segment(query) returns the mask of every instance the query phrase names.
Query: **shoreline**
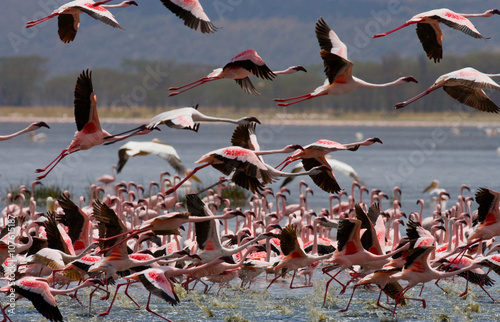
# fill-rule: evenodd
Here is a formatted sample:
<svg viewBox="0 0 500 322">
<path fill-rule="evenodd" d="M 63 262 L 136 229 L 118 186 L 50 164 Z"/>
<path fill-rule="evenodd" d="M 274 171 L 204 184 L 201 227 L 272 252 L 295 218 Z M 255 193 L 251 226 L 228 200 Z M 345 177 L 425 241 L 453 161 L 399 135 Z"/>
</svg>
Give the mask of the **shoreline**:
<svg viewBox="0 0 500 322">
<path fill-rule="evenodd" d="M 398 112 L 392 111 L 358 113 L 350 112 L 341 112 L 333 110 L 322 111 L 316 110 L 305 111 L 301 110 L 278 110 L 267 108 L 250 107 L 243 109 L 224 107 L 205 107 L 202 112 L 207 115 L 234 119 L 238 119 L 244 116 L 257 116 L 263 125 L 318 126 L 356 126 L 379 127 L 446 127 L 451 128 L 464 126 L 475 127 L 500 127 L 500 115 L 489 113 L 471 112 L 467 111 L 422 113 L 407 111 Z M 7 107 L 0 107 L 0 123 L 28 123 L 42 121 L 49 123 L 74 123 L 73 109 L 62 107 Z M 162 112 L 178 108 L 173 106 L 164 108 L 128 107 L 103 107 L 99 108 L 100 119 L 101 123 L 122 124 L 143 124 L 148 123 L 152 117 Z"/>
</svg>

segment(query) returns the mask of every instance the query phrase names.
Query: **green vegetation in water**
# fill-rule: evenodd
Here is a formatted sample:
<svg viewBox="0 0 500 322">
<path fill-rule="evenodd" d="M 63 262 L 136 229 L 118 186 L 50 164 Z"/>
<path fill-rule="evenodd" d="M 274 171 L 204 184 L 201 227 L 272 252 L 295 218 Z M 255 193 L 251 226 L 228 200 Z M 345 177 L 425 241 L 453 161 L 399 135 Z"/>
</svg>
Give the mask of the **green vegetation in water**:
<svg viewBox="0 0 500 322">
<path fill-rule="evenodd" d="M 246 190 L 245 189 L 238 186 L 231 186 L 222 190 L 222 198 L 226 198 L 230 200 L 231 204 L 232 207 L 242 206 L 246 204 L 250 196 L 250 193 Z"/>
<path fill-rule="evenodd" d="M 69 187 L 63 187 L 53 184 L 47 185 L 37 185 L 34 190 L 34 198 L 38 206 L 45 206 L 47 202 L 47 198 L 51 197 L 56 200 L 60 198 L 61 194 L 66 190 L 71 191 Z M 14 198 L 21 193 L 20 186 L 12 185 L 8 188 L 6 188 L 5 196 L 2 197 L 2 200 L 7 200 L 7 195 L 10 193 L 13 199 Z M 32 196 L 28 193 L 24 193 L 27 201 Z M 27 187 L 30 185 L 24 185 Z"/>
</svg>

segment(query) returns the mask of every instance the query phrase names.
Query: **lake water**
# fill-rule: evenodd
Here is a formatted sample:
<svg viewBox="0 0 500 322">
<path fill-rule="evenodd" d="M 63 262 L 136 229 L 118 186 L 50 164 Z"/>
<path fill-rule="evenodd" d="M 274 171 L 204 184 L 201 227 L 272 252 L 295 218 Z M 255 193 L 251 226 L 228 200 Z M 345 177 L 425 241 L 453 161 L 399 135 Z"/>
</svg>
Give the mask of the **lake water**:
<svg viewBox="0 0 500 322">
<path fill-rule="evenodd" d="M 402 210 L 407 213 L 420 210 L 416 203 L 419 198 L 428 199 L 421 191 L 435 179 L 451 194 L 451 201 L 455 200 L 463 183 L 472 189 L 466 196 L 472 196 L 478 187 L 497 189 L 500 183 L 500 157 L 496 154 L 500 141 L 498 136 L 487 136 L 484 130 L 476 127 L 461 127 L 457 130 L 447 127 L 311 126 L 279 126 L 259 125 L 256 132 L 262 149 L 276 149 L 292 143 L 306 145 L 321 139 L 328 139 L 343 143 L 356 142 L 355 134 L 359 132 L 365 137 L 378 137 L 385 143 L 360 148 L 357 152 L 344 151 L 332 153 L 334 157 L 353 166 L 369 189 L 378 188 L 392 197 L 392 189 L 396 184 L 402 188 Z M 360 289 L 350 311 L 341 314 L 336 311 L 347 303 L 348 295 L 337 296 L 339 288 L 331 287 L 329 307 L 321 307 L 324 277 L 318 269 L 314 278 L 315 288 L 289 290 L 287 282 L 278 283 L 267 292 L 263 278 L 253 287 L 255 294 L 232 289 L 217 297 L 213 293 L 206 296 L 196 292 L 184 299 L 175 309 L 158 299 L 154 300 L 156 308 L 175 321 L 205 320 L 219 321 L 229 317 L 240 317 L 250 320 L 266 320 L 301 321 L 328 318 L 335 320 L 369 320 L 390 319 L 390 315 L 374 306 L 379 291 Z M 33 142 L 25 135 L 0 143 L 0 181 L 1 209 L 5 206 L 5 197 L 8 187 L 30 184 L 36 177 L 35 168 L 44 167 L 69 145 L 75 131 L 75 124 L 53 123 L 50 130 L 44 129 L 35 133 L 46 133 L 46 142 Z M 419 301 L 398 309 L 398 318 L 404 320 L 436 320 L 447 317 L 453 320 L 497 320 L 500 309 L 481 291 L 473 285 L 473 295 L 465 299 L 458 299 L 457 294 L 463 290 L 464 283 L 444 282 L 451 295 L 445 295 L 433 285 L 427 285 L 423 294 L 428 300 L 427 309 L 422 311 Z M 108 146 L 99 146 L 87 151 L 81 151 L 67 157 L 43 180 L 44 184 L 56 184 L 69 189 L 73 195 L 86 195 L 86 190 L 101 174 L 111 174 L 111 166 L 118 161 L 117 151 L 121 143 Z M 155 138 L 174 146 L 186 166 L 192 168 L 199 157 L 212 150 L 230 145 L 230 139 L 234 126 L 226 125 L 202 124 L 198 133 L 162 127 L 162 131 L 134 138 L 137 141 L 147 141 Z M 161 171 L 173 171 L 166 162 L 155 156 L 131 158 L 117 177 L 117 181 L 132 181 L 148 186 L 150 181 L 158 181 Z M 128 299 L 123 298 L 113 310 L 111 317 L 95 318 L 96 313 L 106 310 L 106 302 L 96 300 L 92 321 L 156 320 L 153 315 L 133 307 Z M 59 297 L 62 314 L 68 321 L 89 320 L 84 314 L 86 309 L 64 297 Z M 309 206 L 317 211 L 328 206 L 328 194 L 322 191 L 306 177 L 315 194 L 309 198 Z M 21 300 L 15 321 L 38 321 L 40 316 L 27 301 Z M 218 180 L 220 173 L 211 167 L 200 171 L 199 176 L 206 185 Z M 16 132 L 28 124 L 1 123 L 0 135 Z M 138 125 L 102 123 L 110 133 L 120 132 Z M 341 187 L 350 192 L 352 179 L 341 174 L 336 174 Z M 141 305 L 145 305 L 147 292 L 140 286 L 132 290 Z M 290 186 L 292 193 L 288 203 L 298 203 L 297 178 Z M 284 155 L 265 156 L 266 163 L 275 166 L 284 159 Z M 500 298 L 498 287 L 489 288 L 493 297 Z M 391 204 L 386 200 L 382 208 L 389 208 Z M 215 317 L 209 319 L 207 307 Z M 430 216 L 430 210 L 426 208 L 424 216 Z M 271 186 L 277 190 L 279 181 Z"/>
</svg>

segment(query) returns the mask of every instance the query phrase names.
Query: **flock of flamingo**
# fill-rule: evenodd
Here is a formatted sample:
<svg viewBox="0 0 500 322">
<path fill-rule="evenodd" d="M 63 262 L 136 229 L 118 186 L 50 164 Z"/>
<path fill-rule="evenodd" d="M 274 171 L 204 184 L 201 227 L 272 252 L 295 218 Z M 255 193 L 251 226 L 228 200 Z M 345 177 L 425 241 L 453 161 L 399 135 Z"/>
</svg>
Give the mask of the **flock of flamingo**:
<svg viewBox="0 0 500 322">
<path fill-rule="evenodd" d="M 8 197 L 8 204 L 2 212 L 3 226 L 0 253 L 5 270 L 15 266 L 16 280 L 1 288 L 1 292 L 30 300 L 38 311 L 50 321 L 64 321 L 54 295 L 68 294 L 80 303 L 77 290 L 90 287 L 89 314 L 95 292 L 104 293 L 102 300 L 112 299 L 108 309 L 98 315 L 109 315 L 121 287 L 135 305 L 140 306 L 128 292 L 130 284 L 141 283 L 149 295 L 145 310 L 166 320 L 166 316 L 150 308 L 151 294 L 172 305 L 180 303 L 174 283 L 190 291 L 200 284 L 210 293 L 209 283 L 225 285 L 240 277 L 242 288 L 250 288 L 253 280 L 273 276 L 267 287 L 292 273 L 289 289 L 313 286 L 311 280 L 317 267 L 327 277 L 323 305 L 327 305 L 330 282 L 335 281 L 341 288 L 339 296 L 352 284 L 352 292 L 344 311 L 348 310 L 358 286 L 375 285 L 381 290 L 376 304 L 394 316 L 398 308 L 412 300 L 421 302 L 426 308 L 425 298 L 406 296 L 407 291 L 417 285 L 454 276 L 466 278 L 465 296 L 470 282 L 478 286 L 494 301 L 486 288 L 495 283 L 489 275 L 491 270 L 500 273 L 500 260 L 494 240 L 500 233 L 500 193 L 486 188 L 479 188 L 473 197 L 464 194 L 468 187 L 464 186 L 452 207 L 447 208 L 443 202 L 452 198 L 433 183 L 438 205 L 430 217 L 423 218 L 423 200 L 417 201 L 422 207 L 420 213 L 405 214 L 398 199 L 401 191 L 395 186 L 392 206 L 385 210 L 381 205 L 388 195 L 376 189 L 370 190 L 354 181 L 350 195 L 340 187 L 333 172 L 340 167 L 332 163 L 329 154 L 336 151 L 356 151 L 361 147 L 383 143 L 379 138 L 344 144 L 324 138 L 305 146 L 292 143 L 278 150 L 260 150 L 256 134 L 257 118 L 252 116 L 235 119 L 212 117 L 199 112 L 198 106 L 174 109 L 155 116 L 147 123 L 123 133 L 112 134 L 101 128 L 90 70 L 79 74 L 74 91 L 74 111 L 77 130 L 71 143 L 48 166 L 36 170 L 40 174 L 30 190 L 22 185 L 20 195 Z M 170 128 L 197 131 L 201 123 L 222 122 L 235 124 L 231 145 L 206 153 L 196 162 L 200 165 L 192 170 L 186 170 L 174 148 L 155 140 L 151 142 L 126 142 L 119 150 L 118 173 L 132 156 L 154 154 L 170 162 L 178 175 L 161 174 L 158 182 L 152 182 L 147 196 L 142 186 L 123 182 L 114 185 L 114 194 L 102 195 L 103 188 L 92 184 L 89 203 L 81 196 L 75 203 L 66 192 L 56 200 L 50 200 L 47 213 L 36 212 L 35 188 L 67 155 L 103 144 L 111 144 L 138 135 L 145 135 L 165 125 Z M 292 98 L 275 99 L 282 107 L 324 95 L 340 95 L 362 87 L 384 87 L 418 82 L 409 75 L 385 84 L 371 84 L 352 75 L 353 63 L 348 59 L 346 46 L 321 17 L 316 23 L 316 31 L 327 78 L 324 84 L 310 93 Z M 498 113 L 499 109 L 482 89 L 500 90 L 500 86 L 490 78 L 499 74 L 485 74 L 469 67 L 443 75 L 423 93 L 394 106 L 401 108 L 441 87 L 453 98 L 468 106 L 487 112 Z M 412 24 L 417 24 L 417 34 L 428 57 L 438 63 L 443 57 L 441 23 L 477 38 L 483 38 L 468 18 L 487 17 L 500 13 L 497 9 L 480 14 L 459 14 L 447 9 L 438 9 L 416 15 L 399 28 L 372 37 L 381 37 Z M 223 78 L 234 79 L 246 93 L 259 95 L 249 78 L 253 75 L 271 81 L 279 74 L 292 74 L 306 69 L 296 65 L 282 71 L 272 71 L 252 48 L 236 56 L 222 68 L 216 69 L 207 76 L 184 86 L 170 87 L 170 97 L 205 83 Z M 107 5 L 109 1 L 76 0 L 61 6 L 49 16 L 27 23 L 27 29 L 57 16 L 59 37 L 65 44 L 74 40 L 80 23 L 79 13 L 84 13 L 116 28 L 122 28 L 108 9 L 139 5 L 134 1 L 125 1 L 117 5 Z M 300 204 L 286 204 L 286 186 L 276 193 L 267 185 L 283 177 L 290 178 L 308 175 L 319 188 L 329 194 L 330 206 L 317 212 L 308 208 L 307 197 L 314 191 L 303 180 L 300 184 Z M 196 0 L 162 0 L 163 4 L 184 21 L 186 26 L 205 34 L 218 31 Z M 218 182 L 202 190 L 186 194 L 186 202 L 179 201 L 178 189 L 198 179 L 194 174 L 210 165 L 223 174 Z M 229 200 L 221 196 L 229 181 L 254 193 L 244 207 L 232 209 Z M 286 153 L 282 163 L 274 167 L 264 162 L 265 154 Z M 18 132 L 0 138 L 5 140 L 49 125 L 40 121 Z M 98 179 L 109 186 L 116 180 L 116 175 Z M 291 173 L 283 170 L 295 161 L 302 161 Z M 2 308 L 4 320 L 9 320 L 10 303 Z M 348 282 L 342 282 L 338 275 L 349 271 Z M 407 217 L 406 234 L 399 232 Z M 305 276 L 305 282 L 298 285 L 297 275 Z M 32 195 L 26 208 L 26 195 Z M 9 227 L 12 218 L 16 228 Z M 111 288 L 117 282 L 113 297 Z M 352 168 L 349 175 L 357 178 Z M 370 200 L 362 200 L 366 192 Z M 79 286 L 67 288 L 77 281 Z M 474 211 L 474 199 L 479 206 Z M 153 193 L 155 185 L 160 191 Z"/>
</svg>

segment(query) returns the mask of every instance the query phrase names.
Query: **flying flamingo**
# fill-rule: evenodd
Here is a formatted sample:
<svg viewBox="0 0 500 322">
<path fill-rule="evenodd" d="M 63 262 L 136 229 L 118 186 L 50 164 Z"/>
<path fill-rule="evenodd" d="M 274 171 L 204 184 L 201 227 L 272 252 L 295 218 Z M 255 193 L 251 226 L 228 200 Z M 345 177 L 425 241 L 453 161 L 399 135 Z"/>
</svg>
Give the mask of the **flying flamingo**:
<svg viewBox="0 0 500 322">
<path fill-rule="evenodd" d="M 162 124 L 171 128 L 192 130 L 196 132 L 198 131 L 200 123 L 209 122 L 220 122 L 236 124 L 240 125 L 255 122 L 260 124 L 260 121 L 255 117 L 251 116 L 238 119 L 232 119 L 208 116 L 198 111 L 198 104 L 193 107 L 185 107 L 172 110 L 161 113 L 153 117 L 148 124 L 144 124 L 138 127 L 109 137 L 109 139 L 114 138 L 112 141 L 105 144 L 110 144 L 127 138 L 147 129 L 159 129 L 156 127 Z M 132 133 L 116 139 L 116 136 L 123 135 L 132 132 Z"/>
<path fill-rule="evenodd" d="M 320 165 L 327 167 L 329 170 L 325 173 L 313 175 L 310 175 L 313 181 L 322 189 L 327 192 L 336 193 L 340 191 L 341 189 L 336 179 L 332 168 L 329 163 L 325 158 L 328 153 L 341 150 L 345 150 L 356 151 L 361 146 L 368 146 L 378 142 L 382 144 L 382 141 L 378 138 L 369 138 L 362 142 L 343 144 L 328 140 L 320 140 L 306 146 L 301 150 L 295 151 L 292 155 L 288 157 L 280 164 L 277 167 L 283 164 L 282 169 L 290 163 L 301 159 L 305 170 L 309 170 Z"/>
<path fill-rule="evenodd" d="M 183 20 L 185 25 L 192 29 L 197 30 L 199 28 L 202 33 L 214 33 L 217 29 L 210 20 L 204 11 L 201 5 L 198 0 L 161 0 L 164 6 L 174 13 L 177 16 Z"/>
<path fill-rule="evenodd" d="M 74 111 L 77 128 L 74 138 L 67 149 L 64 149 L 47 167 L 35 170 L 37 173 L 46 172 L 36 178 L 39 180 L 45 178 L 63 158 L 70 154 L 82 150 L 86 150 L 110 140 L 106 138 L 111 136 L 109 133 L 101 128 L 98 116 L 96 102 L 96 97 L 94 93 L 92 82 L 92 72 L 88 70 L 81 73 L 77 80 L 74 93 Z M 152 130 L 144 129 L 134 134 L 146 134 Z"/>
<path fill-rule="evenodd" d="M 287 225 L 282 231 L 280 237 L 280 246 L 284 256 L 279 264 L 273 268 L 275 272 L 279 272 L 283 269 L 285 271 L 278 275 L 271 281 L 267 287 L 267 289 L 279 278 L 284 275 L 290 270 L 294 271 L 290 284 L 290 288 L 312 287 L 312 284 L 301 286 L 293 286 L 293 282 L 297 271 L 300 268 L 307 267 L 312 264 L 319 261 L 330 258 L 333 255 L 330 253 L 319 256 L 306 254 L 299 244 L 297 237 L 297 226 L 293 225 Z"/>
<path fill-rule="evenodd" d="M 50 321 L 63 321 L 62 315 L 57 305 L 54 295 L 67 294 L 82 288 L 97 285 L 95 284 L 102 285 L 102 282 L 98 279 L 87 279 L 84 283 L 72 288 L 62 290 L 51 288 L 45 279 L 31 276 L 26 276 L 4 287 L 0 288 L 0 292 L 10 293 L 11 292 L 15 292 L 31 301 L 37 311 Z M 6 317 L 5 312 L 3 312 L 5 319 Z"/>
<path fill-rule="evenodd" d="M 287 70 L 275 72 L 271 71 L 254 49 L 249 49 L 234 57 L 222 68 L 218 68 L 214 70 L 208 75 L 194 82 L 178 87 L 171 87 L 167 90 L 176 91 L 169 94 L 169 96 L 174 96 L 210 81 L 226 78 L 229 79 L 233 79 L 241 86 L 245 93 L 249 94 L 260 95 L 251 82 L 249 76 L 253 74 L 258 77 L 263 79 L 272 80 L 279 74 L 288 74 L 306 70 L 301 66 L 293 66 L 287 69 Z"/>
<path fill-rule="evenodd" d="M 475 27 L 467 18 L 474 17 L 490 17 L 495 14 L 500 14 L 498 9 L 489 10 L 481 14 L 462 14 L 456 13 L 449 9 L 443 8 L 420 13 L 416 15 L 399 27 L 384 33 L 374 35 L 373 38 L 383 37 L 398 30 L 413 24 L 417 24 L 416 32 L 429 59 L 434 59 L 434 62 L 439 62 L 442 57 L 442 40 L 443 36 L 439 24 L 442 23 L 453 29 L 459 30 L 475 38 L 482 39 L 484 38 Z"/>
<path fill-rule="evenodd" d="M 34 122 L 24 129 L 9 135 L 4 136 L 0 136 L 0 141 L 3 141 L 11 139 L 24 133 L 33 131 L 37 130 L 42 127 L 51 128 L 44 122 Z"/>
<path fill-rule="evenodd" d="M 115 5 L 107 5 L 105 4 L 113 0 L 107 0 L 95 2 L 92 0 L 76 0 L 65 4 L 53 11 L 53 13 L 46 17 L 30 21 L 27 22 L 26 28 L 30 28 L 40 23 L 55 17 L 58 16 L 58 32 L 61 42 L 68 43 L 74 40 L 80 24 L 80 13 L 86 13 L 95 19 L 99 20 L 115 28 L 122 29 L 111 13 L 106 9 L 115 8 L 124 8 L 132 5 L 139 6 L 135 1 L 123 1 L 122 3 Z"/>
<path fill-rule="evenodd" d="M 468 106 L 483 111 L 493 113 L 499 113 L 499 107 L 485 94 L 484 89 L 488 89 L 500 91 L 500 85 L 493 81 L 490 77 L 498 77 L 500 74 L 485 74 L 473 68 L 467 67 L 443 75 L 438 78 L 433 85 L 420 94 L 403 102 L 396 104 L 394 108 L 398 109 L 403 108 L 413 102 L 425 96 L 433 91 L 442 87 L 445 92 L 451 97 Z"/>
<path fill-rule="evenodd" d="M 392 82 L 383 84 L 371 84 L 352 75 L 352 71 L 353 63 L 347 57 L 347 47 L 339 38 L 336 34 L 326 23 L 321 17 L 316 24 L 316 35 L 321 49 L 320 54 L 323 60 L 325 69 L 324 70 L 327 77 L 323 85 L 317 88 L 311 93 L 289 98 L 281 99 L 274 99 L 274 101 L 279 102 L 278 106 L 288 106 L 294 104 L 320 96 L 327 95 L 338 95 L 347 93 L 352 91 L 359 87 L 372 88 L 385 87 L 405 84 L 411 82 L 418 82 L 413 76 L 402 77 Z M 294 102 L 282 103 L 288 101 Z"/>
<path fill-rule="evenodd" d="M 348 164 L 333 158 L 329 155 L 326 155 L 325 158 L 328 163 L 332 169 L 332 170 L 337 171 L 347 176 L 349 176 L 355 181 L 363 185 L 363 182 L 356 171 L 352 166 Z M 292 173 L 302 171 L 303 167 L 302 164 L 298 164 L 293 168 Z M 293 180 L 293 177 L 289 177 L 284 180 L 280 187 L 283 187 L 288 184 Z"/>
<path fill-rule="evenodd" d="M 254 151 L 236 146 L 228 147 L 212 151 L 202 156 L 196 163 L 204 163 L 206 164 L 194 168 L 190 175 L 186 177 L 173 187 L 167 190 L 167 194 L 171 193 L 177 189 L 192 175 L 198 171 L 210 165 L 226 175 L 233 173 L 231 180 L 238 185 L 253 192 L 262 190 L 264 185 L 273 182 L 276 177 L 286 176 L 315 175 L 319 175 L 327 169 L 323 166 L 316 167 L 305 172 L 297 173 L 288 173 L 277 170 L 262 161 L 259 157 L 261 155 L 277 153 L 290 153 L 303 147 L 296 145 L 289 145 L 280 150 L 260 151 Z M 262 183 L 258 180 L 261 179 Z"/>
</svg>

